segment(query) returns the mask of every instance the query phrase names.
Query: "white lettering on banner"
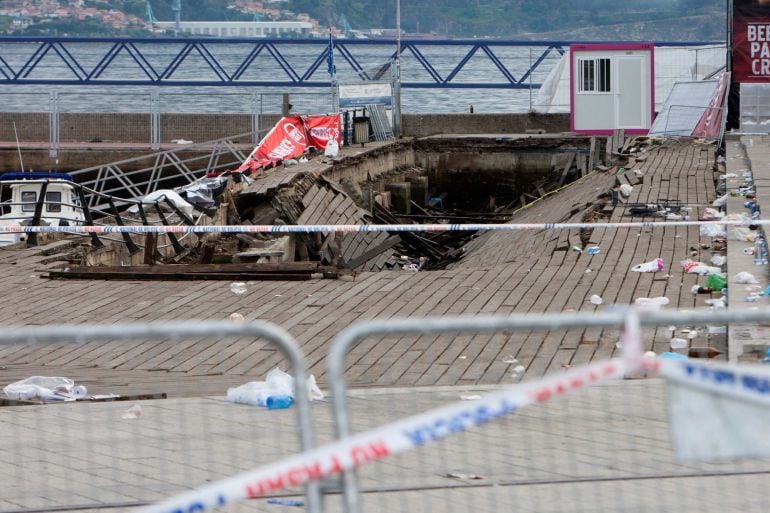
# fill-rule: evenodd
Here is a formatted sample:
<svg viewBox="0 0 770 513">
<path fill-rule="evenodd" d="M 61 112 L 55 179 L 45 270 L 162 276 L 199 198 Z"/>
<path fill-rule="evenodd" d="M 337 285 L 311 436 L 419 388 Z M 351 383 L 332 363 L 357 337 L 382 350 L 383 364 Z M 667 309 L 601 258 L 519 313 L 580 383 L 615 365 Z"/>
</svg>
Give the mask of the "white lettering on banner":
<svg viewBox="0 0 770 513">
<path fill-rule="evenodd" d="M 752 74 L 756 76 L 770 76 L 770 25 L 758 24 L 749 24 L 747 27 L 747 39 L 749 44 Z"/>
<path fill-rule="evenodd" d="M 279 145 L 272 149 L 268 154 L 269 157 L 275 159 L 279 160 L 285 158 L 285 157 L 294 153 L 296 146 L 288 139 L 284 138 Z"/>
<path fill-rule="evenodd" d="M 339 129 L 331 127 L 315 127 L 310 130 L 311 136 L 320 140 L 329 140 L 338 139 L 340 134 Z"/>
<path fill-rule="evenodd" d="M 299 144 L 304 145 L 305 143 L 305 136 L 302 130 L 301 130 L 291 123 L 286 123 L 284 126 L 284 130 L 287 135 L 292 139 Z"/>
</svg>

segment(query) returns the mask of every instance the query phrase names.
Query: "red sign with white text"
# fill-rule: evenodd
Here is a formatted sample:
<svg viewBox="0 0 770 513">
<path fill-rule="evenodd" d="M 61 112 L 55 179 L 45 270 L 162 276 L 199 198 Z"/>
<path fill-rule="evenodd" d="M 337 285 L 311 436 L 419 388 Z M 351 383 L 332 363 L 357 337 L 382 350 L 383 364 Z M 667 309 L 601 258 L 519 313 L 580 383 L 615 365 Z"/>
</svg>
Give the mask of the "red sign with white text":
<svg viewBox="0 0 770 513">
<path fill-rule="evenodd" d="M 298 115 L 281 119 L 271 131 L 265 136 L 246 161 L 238 168 L 235 172 L 253 171 L 272 163 L 300 156 L 305 152 L 308 146 L 308 142 L 302 120 Z"/>
<path fill-rule="evenodd" d="M 733 59 L 733 76 L 735 82 L 746 83 L 755 83 L 770 82 L 770 0 L 734 0 L 732 53 Z"/>
<path fill-rule="evenodd" d="M 303 118 L 304 123 L 310 146 L 313 146 L 322 151 L 326 149 L 327 142 L 333 139 L 341 146 L 340 115 L 320 115 L 318 116 L 307 116 Z"/>
</svg>

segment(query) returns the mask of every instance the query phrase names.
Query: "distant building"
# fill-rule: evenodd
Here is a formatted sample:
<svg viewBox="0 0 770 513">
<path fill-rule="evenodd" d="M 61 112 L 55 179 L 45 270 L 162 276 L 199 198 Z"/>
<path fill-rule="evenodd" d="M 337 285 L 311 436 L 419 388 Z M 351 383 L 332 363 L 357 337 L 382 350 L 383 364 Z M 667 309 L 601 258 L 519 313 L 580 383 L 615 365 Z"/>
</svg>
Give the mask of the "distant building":
<svg viewBox="0 0 770 513">
<path fill-rule="evenodd" d="M 308 22 L 292 21 L 250 22 L 241 21 L 237 22 L 231 21 L 182 21 L 180 25 L 183 33 L 200 36 L 229 37 L 278 37 L 293 36 L 298 37 L 302 36 L 307 37 L 311 35 L 312 24 Z M 175 31 L 175 22 L 157 22 L 153 25 L 157 29 Z"/>
</svg>

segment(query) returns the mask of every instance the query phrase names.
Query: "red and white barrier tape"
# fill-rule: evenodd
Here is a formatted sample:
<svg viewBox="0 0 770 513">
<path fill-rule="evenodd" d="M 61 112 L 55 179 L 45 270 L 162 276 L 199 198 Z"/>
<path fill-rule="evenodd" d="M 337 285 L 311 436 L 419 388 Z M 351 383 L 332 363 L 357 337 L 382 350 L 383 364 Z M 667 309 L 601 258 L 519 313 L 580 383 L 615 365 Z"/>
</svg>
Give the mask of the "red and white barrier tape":
<svg viewBox="0 0 770 513">
<path fill-rule="evenodd" d="M 623 360 L 608 360 L 569 370 L 561 374 L 485 395 L 476 400 L 459 402 L 401 420 L 288 458 L 281 461 L 216 482 L 142 509 L 140 513 L 188 513 L 199 512 L 244 499 L 263 497 L 270 493 L 329 477 L 400 452 L 408 451 L 509 414 L 525 406 L 546 401 L 606 380 L 623 378 L 628 366 Z"/>
</svg>

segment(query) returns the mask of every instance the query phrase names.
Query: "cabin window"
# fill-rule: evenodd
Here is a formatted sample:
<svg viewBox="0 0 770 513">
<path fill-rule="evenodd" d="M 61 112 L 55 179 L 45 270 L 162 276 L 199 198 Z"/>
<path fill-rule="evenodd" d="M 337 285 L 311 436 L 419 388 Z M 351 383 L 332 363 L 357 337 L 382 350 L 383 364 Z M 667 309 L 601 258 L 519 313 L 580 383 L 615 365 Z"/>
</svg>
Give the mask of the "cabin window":
<svg viewBox="0 0 770 513">
<path fill-rule="evenodd" d="M 21 191 L 22 212 L 34 212 L 35 210 L 37 199 L 37 193 L 34 191 Z"/>
<path fill-rule="evenodd" d="M 61 202 L 62 198 L 61 192 L 46 192 L 45 199 L 47 212 L 61 212 L 62 208 Z"/>
<path fill-rule="evenodd" d="M 598 58 L 596 59 L 578 59 L 578 92 L 583 93 L 607 93 L 611 92 L 611 58 Z"/>
</svg>

